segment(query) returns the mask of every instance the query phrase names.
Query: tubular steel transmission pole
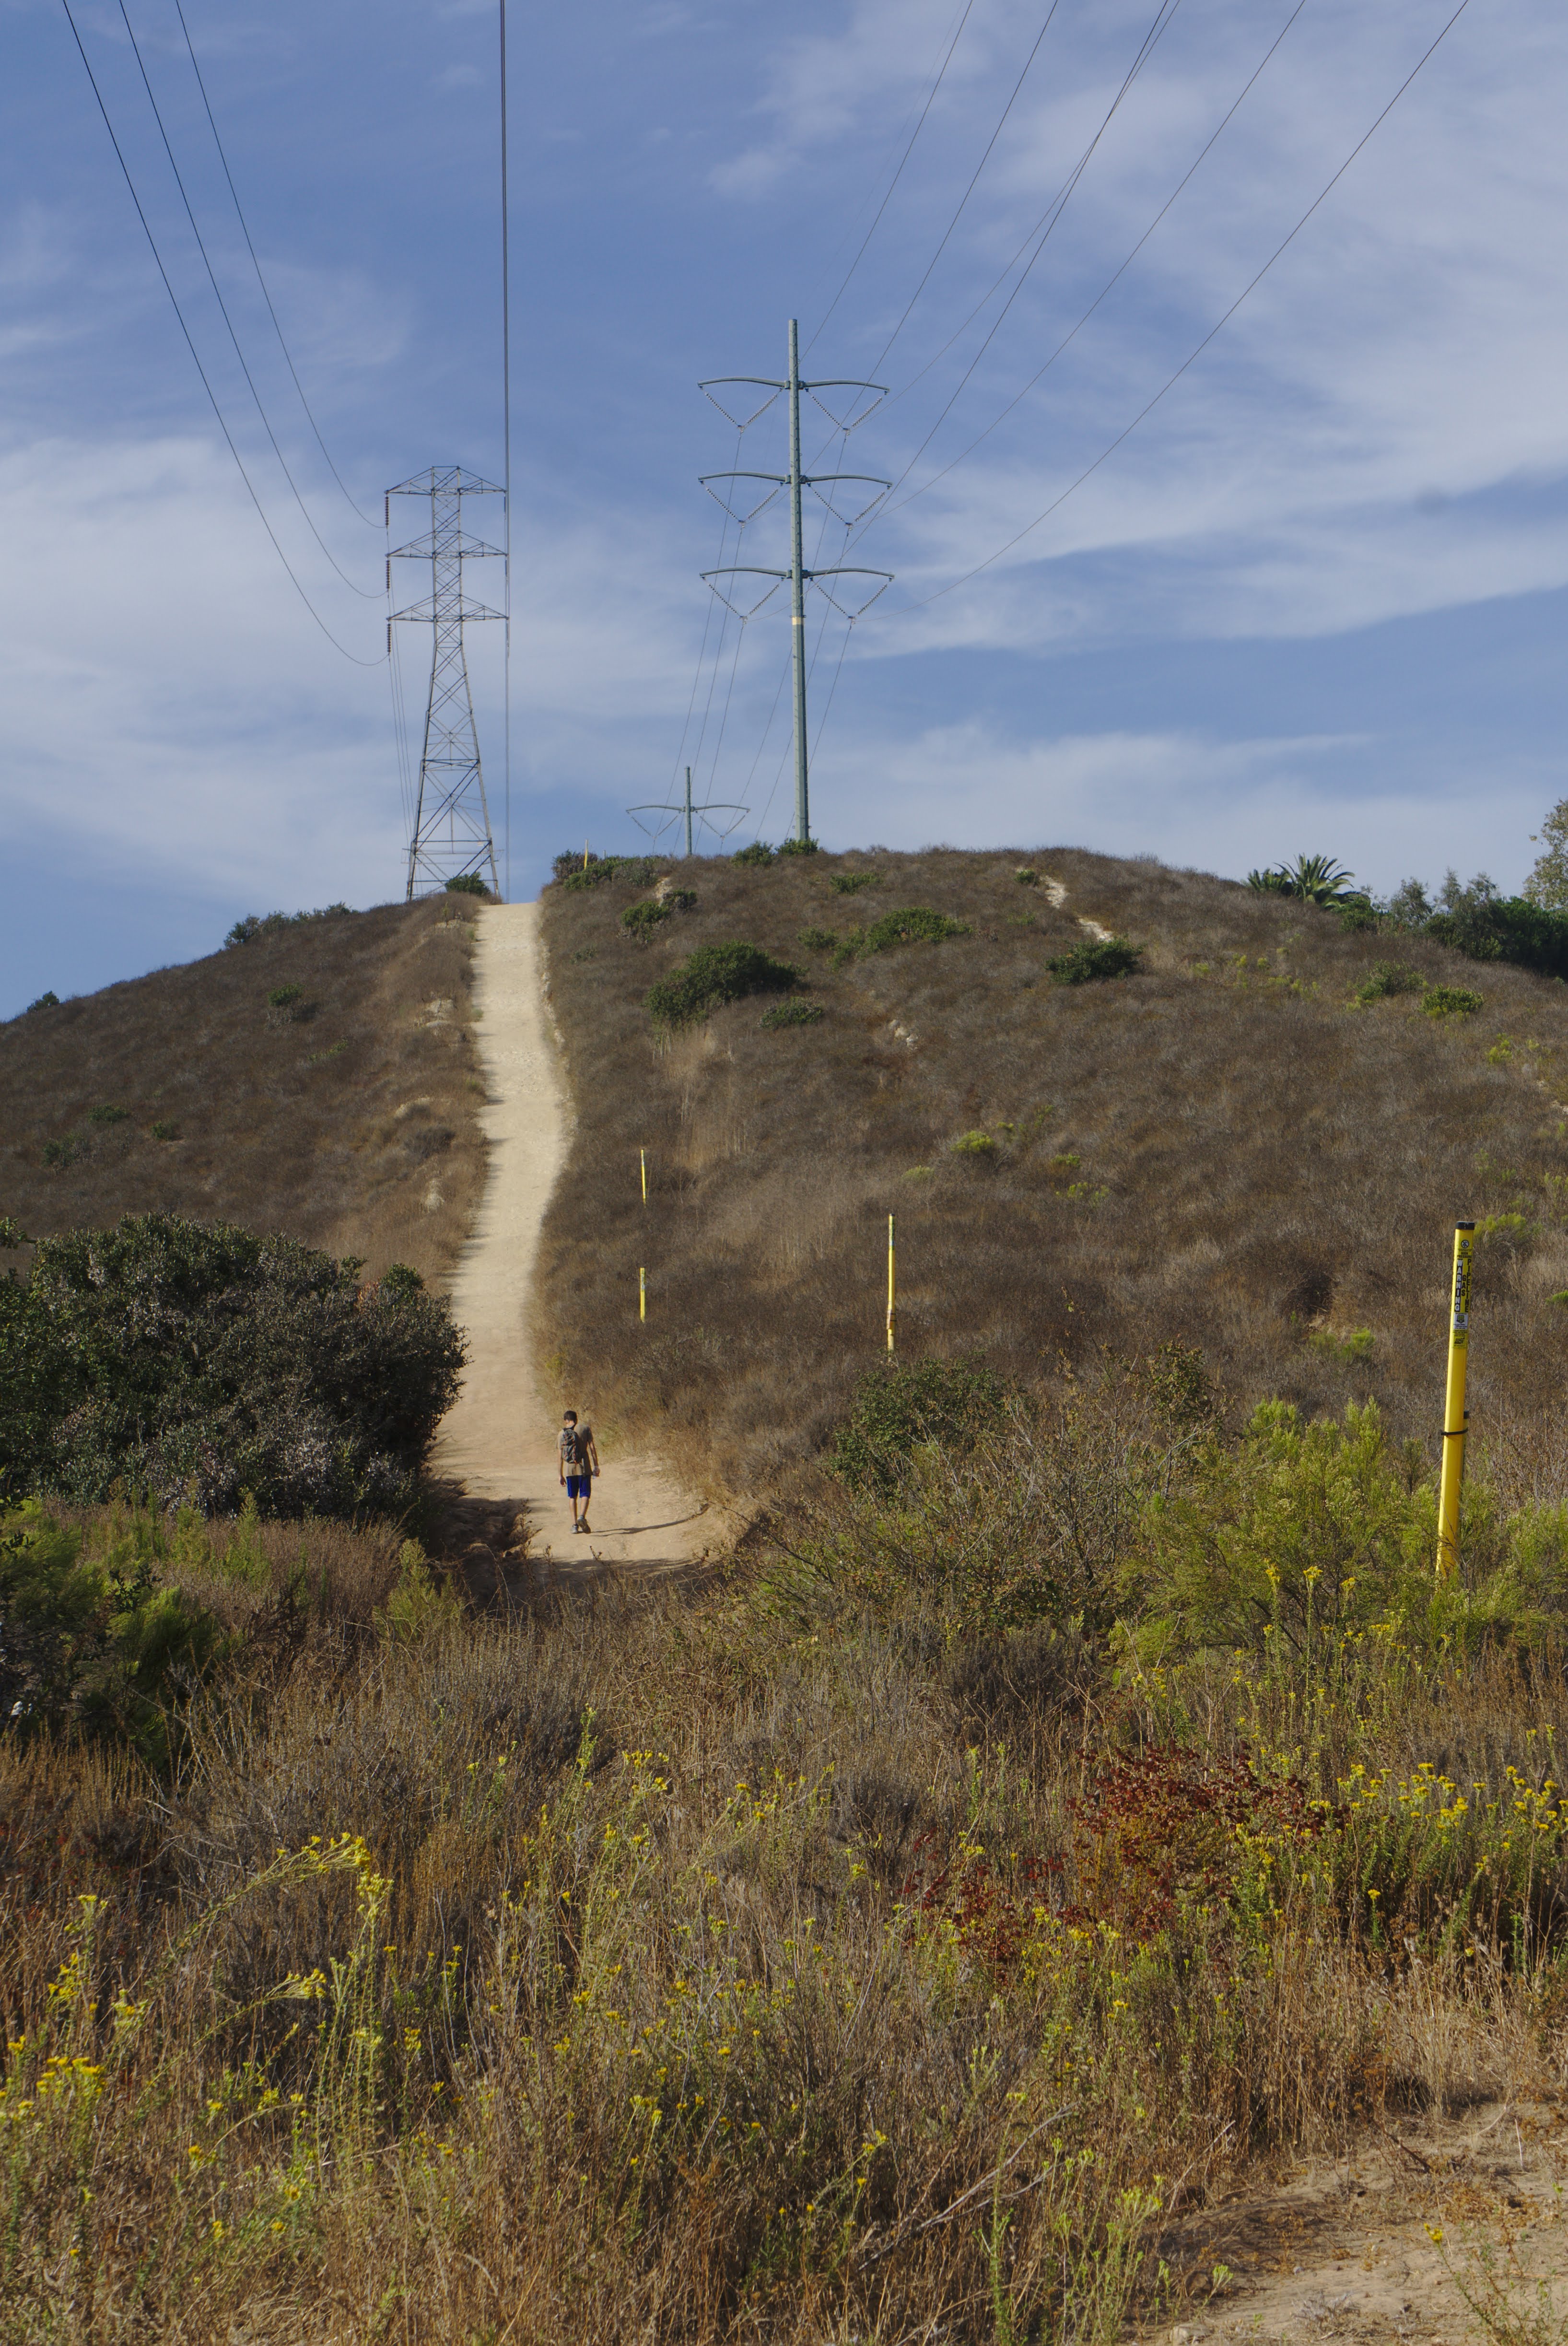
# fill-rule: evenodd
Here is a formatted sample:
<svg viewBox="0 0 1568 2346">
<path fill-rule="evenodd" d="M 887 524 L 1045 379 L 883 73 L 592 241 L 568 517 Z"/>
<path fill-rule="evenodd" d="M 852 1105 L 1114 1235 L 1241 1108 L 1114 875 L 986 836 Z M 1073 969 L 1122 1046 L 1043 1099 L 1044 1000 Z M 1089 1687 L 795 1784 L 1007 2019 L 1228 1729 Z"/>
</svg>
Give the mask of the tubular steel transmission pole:
<svg viewBox="0 0 1568 2346">
<path fill-rule="evenodd" d="M 791 625 L 794 719 L 795 838 L 802 844 L 809 839 L 804 594 L 805 586 L 802 538 L 800 429 L 798 321 L 791 319 L 789 323 L 789 476 L 791 546 Z"/>
<path fill-rule="evenodd" d="M 700 484 L 709 488 L 714 482 L 762 482 L 773 484 L 765 505 L 779 487 L 788 487 L 790 502 L 790 567 L 786 570 L 733 564 L 701 575 L 718 594 L 717 579 L 745 575 L 790 581 L 794 722 L 795 804 L 794 840 L 801 848 L 810 845 L 804 596 L 808 583 L 850 576 L 878 578 L 882 592 L 893 575 L 856 566 L 837 566 L 819 570 L 806 567 L 803 556 L 802 491 L 853 484 L 872 486 L 881 495 L 890 484 L 873 476 L 840 473 L 807 476 L 802 470 L 800 434 L 800 394 L 841 390 L 887 396 L 885 386 L 840 378 L 808 383 L 799 377 L 798 321 L 789 321 L 789 375 L 783 380 L 748 377 L 708 379 L 698 386 L 711 399 L 715 387 L 746 383 L 789 395 L 789 470 L 785 475 L 740 470 L 700 476 Z M 848 432 L 865 420 L 863 415 L 839 429 Z M 755 516 L 732 514 L 740 524 Z M 874 496 L 861 510 L 866 513 L 877 500 Z M 750 615 L 736 611 L 744 625 Z"/>
<path fill-rule="evenodd" d="M 391 495 L 429 497 L 432 523 L 428 535 L 387 551 L 389 595 L 392 558 L 430 563 L 431 590 L 427 598 L 389 614 L 388 637 L 393 622 L 428 623 L 433 628 L 433 658 L 414 824 L 409 850 L 407 901 L 442 890 L 452 878 L 486 874 L 493 892 L 501 894 L 465 657 L 463 628 L 469 621 L 505 619 L 506 615 L 471 599 L 464 593 L 463 568 L 468 559 L 505 559 L 505 550 L 464 536 L 461 506 L 465 496 L 504 495 L 504 491 L 457 466 L 433 467 L 386 492 L 389 536 Z"/>
</svg>

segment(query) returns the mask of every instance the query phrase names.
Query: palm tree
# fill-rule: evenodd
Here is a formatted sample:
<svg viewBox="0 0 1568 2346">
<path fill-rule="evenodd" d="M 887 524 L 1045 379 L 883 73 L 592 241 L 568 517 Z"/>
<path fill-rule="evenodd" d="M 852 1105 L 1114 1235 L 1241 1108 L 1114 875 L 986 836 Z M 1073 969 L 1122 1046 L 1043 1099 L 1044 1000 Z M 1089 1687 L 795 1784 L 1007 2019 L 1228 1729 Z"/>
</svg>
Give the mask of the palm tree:
<svg viewBox="0 0 1568 2346">
<path fill-rule="evenodd" d="M 1247 885 L 1256 891 L 1281 894 L 1323 907 L 1364 901 L 1364 894 L 1355 887 L 1353 872 L 1338 865 L 1331 857 L 1321 855 L 1298 855 L 1294 865 L 1284 863 L 1248 873 Z"/>
</svg>

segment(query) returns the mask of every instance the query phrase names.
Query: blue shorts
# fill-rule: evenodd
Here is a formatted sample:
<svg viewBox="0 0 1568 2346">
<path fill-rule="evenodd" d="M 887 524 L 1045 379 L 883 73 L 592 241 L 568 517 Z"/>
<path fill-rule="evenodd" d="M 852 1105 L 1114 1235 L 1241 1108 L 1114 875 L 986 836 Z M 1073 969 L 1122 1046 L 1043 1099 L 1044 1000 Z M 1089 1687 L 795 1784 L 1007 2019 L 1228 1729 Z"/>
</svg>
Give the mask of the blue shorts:
<svg viewBox="0 0 1568 2346">
<path fill-rule="evenodd" d="M 591 1492 L 591 1475 L 587 1474 L 567 1474 L 566 1481 L 566 1490 L 569 1496 L 587 1499 Z"/>
</svg>

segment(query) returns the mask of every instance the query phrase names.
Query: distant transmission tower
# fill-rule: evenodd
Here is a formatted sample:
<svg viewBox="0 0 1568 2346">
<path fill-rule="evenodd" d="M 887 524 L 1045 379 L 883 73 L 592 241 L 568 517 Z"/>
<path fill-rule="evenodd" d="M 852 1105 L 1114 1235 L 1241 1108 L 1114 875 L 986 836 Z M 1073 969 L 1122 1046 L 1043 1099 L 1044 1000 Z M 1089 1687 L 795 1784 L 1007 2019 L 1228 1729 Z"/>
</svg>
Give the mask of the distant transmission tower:
<svg viewBox="0 0 1568 2346">
<path fill-rule="evenodd" d="M 392 622 L 429 624 L 433 629 L 433 656 L 423 746 L 408 862 L 407 901 L 442 890 L 453 878 L 475 874 L 486 877 L 494 894 L 501 894 L 466 663 L 463 628 L 468 621 L 504 620 L 505 614 L 464 597 L 463 566 L 465 560 L 505 559 L 504 549 L 464 536 L 462 511 L 463 497 L 504 495 L 504 490 L 456 466 L 433 467 L 385 493 L 389 542 L 391 495 L 428 497 L 432 515 L 429 534 L 388 551 L 389 596 L 392 558 L 429 562 L 432 581 L 428 597 L 389 614 L 389 650 Z"/>
<path fill-rule="evenodd" d="M 744 377 L 709 379 L 697 386 L 712 400 L 714 389 L 728 385 L 752 385 L 769 390 L 769 397 L 749 418 L 736 418 L 716 399 L 713 403 L 742 430 L 757 420 L 779 392 L 789 394 L 789 471 L 786 475 L 740 470 L 701 476 L 701 483 L 749 481 L 771 483 L 768 495 L 747 515 L 738 514 L 720 497 L 733 519 L 743 523 L 756 517 L 781 486 L 789 489 L 791 562 L 788 570 L 734 565 L 701 574 L 716 593 L 724 594 L 714 583 L 719 578 L 749 576 L 791 581 L 792 658 L 794 694 L 795 840 L 804 846 L 809 838 L 804 590 L 808 583 L 851 576 L 880 579 L 882 583 L 856 613 L 843 613 L 852 623 L 886 586 L 893 574 L 850 566 L 808 570 L 803 563 L 802 489 L 813 489 L 830 511 L 837 512 L 823 489 L 846 484 L 871 486 L 878 491 L 850 521 L 862 518 L 890 484 L 872 476 L 837 473 L 809 477 L 801 471 L 800 393 L 810 395 L 839 431 L 856 429 L 871 410 L 848 423 L 834 415 L 819 394 L 841 390 L 886 395 L 886 387 L 837 378 L 803 383 L 799 373 L 798 321 L 789 321 L 789 374 L 786 380 Z M 761 606 L 759 601 L 748 613 L 730 604 L 744 624 Z"/>
<path fill-rule="evenodd" d="M 736 828 L 736 824 L 721 827 L 708 821 L 710 815 L 719 811 L 728 811 L 740 821 L 750 810 L 736 802 L 706 801 L 695 806 L 692 796 L 692 770 L 689 765 L 685 768 L 685 789 L 683 801 L 677 802 L 645 802 L 626 810 L 646 832 L 650 829 L 638 820 L 643 812 L 658 813 L 667 819 L 649 831 L 656 843 L 671 821 L 684 818 L 684 855 L 688 861 L 694 856 L 694 821 L 702 823 L 723 840 Z"/>
</svg>

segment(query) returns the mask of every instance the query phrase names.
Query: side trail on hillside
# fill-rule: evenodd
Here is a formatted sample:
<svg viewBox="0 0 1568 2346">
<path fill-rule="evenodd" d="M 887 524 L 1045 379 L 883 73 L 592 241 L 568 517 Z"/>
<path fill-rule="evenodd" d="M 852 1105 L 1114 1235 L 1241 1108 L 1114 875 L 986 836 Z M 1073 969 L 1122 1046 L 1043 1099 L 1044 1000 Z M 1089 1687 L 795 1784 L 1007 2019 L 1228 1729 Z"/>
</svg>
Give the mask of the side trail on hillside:
<svg viewBox="0 0 1568 2346">
<path fill-rule="evenodd" d="M 486 1519 L 486 1539 L 471 1552 L 467 1573 L 474 1596 L 515 1595 L 562 1574 L 585 1579 L 606 1566 L 651 1573 L 693 1563 L 717 1544 L 718 1526 L 702 1504 L 645 1454 L 626 1454 L 598 1428 L 603 1479 L 594 1491 L 592 1535 L 574 1535 L 569 1504 L 558 1480 L 556 1441 L 561 1406 L 537 1384 L 531 1312 L 535 1262 L 545 1208 L 565 1168 L 569 1116 L 545 991 L 537 906 L 487 906 L 479 916 L 475 967 L 476 1042 L 489 1092 L 483 1121 L 491 1153 L 483 1203 L 453 1285 L 453 1311 L 468 1336 L 469 1356 L 461 1395 L 441 1428 L 432 1463 L 436 1476 L 457 1483 Z M 586 1423 L 595 1420 L 595 1395 L 587 1392 L 569 1397 Z"/>
</svg>

